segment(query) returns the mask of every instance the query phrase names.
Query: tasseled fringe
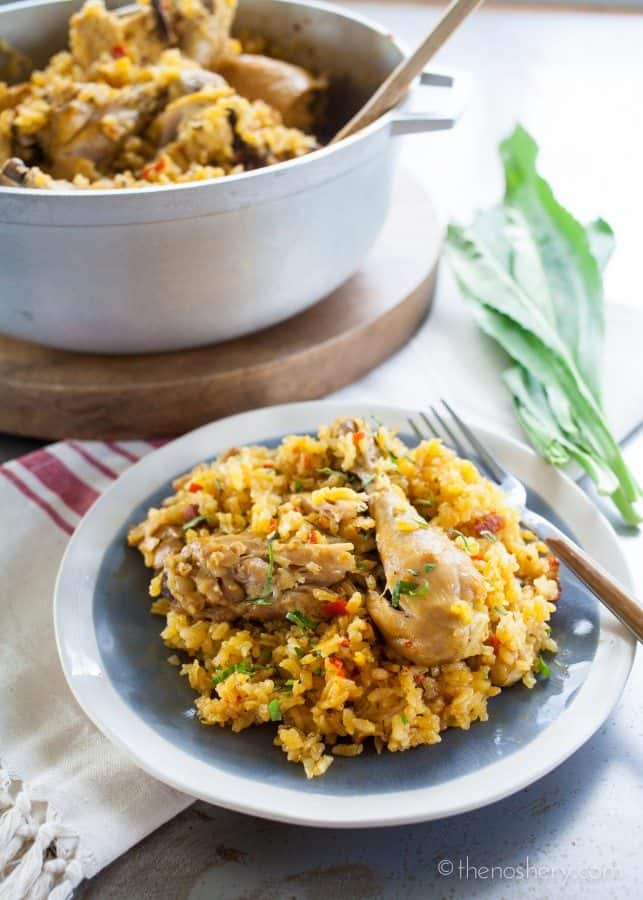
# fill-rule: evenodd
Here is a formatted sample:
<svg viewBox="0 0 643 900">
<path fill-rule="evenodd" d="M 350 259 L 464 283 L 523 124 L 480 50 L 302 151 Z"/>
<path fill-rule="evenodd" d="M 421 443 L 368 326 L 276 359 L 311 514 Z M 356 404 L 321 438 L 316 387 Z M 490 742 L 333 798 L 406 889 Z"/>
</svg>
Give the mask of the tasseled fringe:
<svg viewBox="0 0 643 900">
<path fill-rule="evenodd" d="M 79 835 L 61 824 L 55 812 L 45 803 L 32 800 L 26 785 L 18 780 L 12 780 L 7 771 L 0 766 L 0 900 L 67 900 L 84 876 L 78 855 Z"/>
</svg>

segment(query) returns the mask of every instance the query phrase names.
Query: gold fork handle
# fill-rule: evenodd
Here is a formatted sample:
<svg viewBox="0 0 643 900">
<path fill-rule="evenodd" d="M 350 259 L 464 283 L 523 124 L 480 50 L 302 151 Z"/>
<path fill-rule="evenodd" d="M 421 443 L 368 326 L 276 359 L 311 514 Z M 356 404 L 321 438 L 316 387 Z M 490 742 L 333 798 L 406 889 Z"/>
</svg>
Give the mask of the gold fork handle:
<svg viewBox="0 0 643 900">
<path fill-rule="evenodd" d="M 612 577 L 574 543 L 561 533 L 554 536 L 542 536 L 545 542 L 555 555 L 569 567 L 596 595 L 604 604 L 635 636 L 639 642 L 643 642 L 643 606 Z"/>
</svg>

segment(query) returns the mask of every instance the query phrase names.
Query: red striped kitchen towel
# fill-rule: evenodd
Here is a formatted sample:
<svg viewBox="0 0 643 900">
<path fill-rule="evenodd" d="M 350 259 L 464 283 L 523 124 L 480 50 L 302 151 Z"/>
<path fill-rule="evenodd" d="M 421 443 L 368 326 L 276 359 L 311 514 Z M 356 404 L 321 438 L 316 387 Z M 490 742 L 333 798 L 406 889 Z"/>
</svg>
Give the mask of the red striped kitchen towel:
<svg viewBox="0 0 643 900">
<path fill-rule="evenodd" d="M 86 511 L 118 475 L 161 442 L 104 442 L 71 440 L 50 445 L 0 467 L 0 568 L 2 573 L 0 607 L 0 900 L 64 900 L 81 880 L 93 875 L 193 801 L 145 775 L 98 732 L 78 707 L 67 686 L 58 659 L 53 630 L 52 601 L 56 572 L 70 536 Z"/>
</svg>

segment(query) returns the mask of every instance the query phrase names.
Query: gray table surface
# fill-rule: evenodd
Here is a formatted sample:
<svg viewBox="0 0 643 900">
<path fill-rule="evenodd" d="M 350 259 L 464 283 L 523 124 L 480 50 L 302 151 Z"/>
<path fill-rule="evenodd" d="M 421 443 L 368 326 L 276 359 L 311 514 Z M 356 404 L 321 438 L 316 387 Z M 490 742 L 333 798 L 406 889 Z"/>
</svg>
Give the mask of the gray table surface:
<svg viewBox="0 0 643 900">
<path fill-rule="evenodd" d="M 551 774 L 512 797 L 481 810 L 439 822 L 382 830 L 323 831 L 272 823 L 197 803 L 107 868 L 78 892 L 91 900 L 167 898 L 234 898 L 315 900 L 319 898 L 533 897 L 620 898 L 640 896 L 643 877 L 642 781 L 643 761 L 642 726 L 643 667 L 640 652 L 621 702 L 600 731 L 580 751 Z M 544 148 L 548 174 L 565 187 L 562 199 L 587 218 L 601 211 L 615 227 L 620 241 L 607 278 L 608 295 L 634 307 L 643 305 L 640 287 L 640 210 L 643 206 L 643 180 L 640 175 L 643 128 L 640 102 L 643 19 L 632 16 L 484 10 L 446 48 L 438 62 L 469 69 L 475 75 L 476 99 L 454 136 L 426 145 L 414 137 L 404 151 L 407 161 L 431 189 L 445 215 L 466 219 L 473 208 L 497 198 L 500 183 L 495 144 L 518 116 L 535 132 Z M 437 12 L 419 6 L 355 4 L 413 44 Z M 637 585 L 643 587 L 643 534 L 619 530 Z M 0 438 L 0 459 L 12 458 L 38 444 L 7 436 Z M 639 429 L 627 443 L 627 457 L 643 477 L 643 429 Z"/>
</svg>

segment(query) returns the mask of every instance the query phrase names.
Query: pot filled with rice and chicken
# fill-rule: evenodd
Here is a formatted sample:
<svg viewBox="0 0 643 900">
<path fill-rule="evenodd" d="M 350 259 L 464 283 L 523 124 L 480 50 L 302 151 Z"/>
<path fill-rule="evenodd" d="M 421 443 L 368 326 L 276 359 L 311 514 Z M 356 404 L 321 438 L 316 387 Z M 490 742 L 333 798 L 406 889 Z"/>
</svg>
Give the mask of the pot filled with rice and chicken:
<svg viewBox="0 0 643 900">
<path fill-rule="evenodd" d="M 151 570 L 152 611 L 165 619 L 161 636 L 180 675 L 190 680 L 200 723 L 239 731 L 257 725 L 275 728 L 275 742 L 292 762 L 302 764 L 308 778 L 325 774 L 336 756 L 359 757 L 367 746 L 395 752 L 438 742 L 445 728 L 467 728 L 489 717 L 488 700 L 518 682 L 531 689 L 547 665 L 542 654 L 557 651 L 548 624 L 559 597 L 558 563 L 545 546 L 520 526 L 518 513 L 506 505 L 501 491 L 480 475 L 471 461 L 460 459 L 436 438 L 410 448 L 389 429 L 357 419 L 342 419 L 312 435 L 288 435 L 275 447 L 257 446 L 233 448 L 174 481 L 174 493 L 129 532 L 129 539 Z"/>
<path fill-rule="evenodd" d="M 240 0 L 193 0 L 144 0 L 126 7 L 95 0 L 65 2 L 33 0 L 0 8 L 0 296 L 0 332 L 70 350 L 115 353 L 163 351 L 201 345 L 251 332 L 293 315 L 327 295 L 356 270 L 385 222 L 391 191 L 394 133 L 436 127 L 435 116 L 414 116 L 410 124 L 400 108 L 348 140 L 326 147 L 329 136 L 355 112 L 404 56 L 391 35 L 358 17 L 311 0 Z"/>
</svg>

